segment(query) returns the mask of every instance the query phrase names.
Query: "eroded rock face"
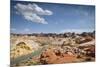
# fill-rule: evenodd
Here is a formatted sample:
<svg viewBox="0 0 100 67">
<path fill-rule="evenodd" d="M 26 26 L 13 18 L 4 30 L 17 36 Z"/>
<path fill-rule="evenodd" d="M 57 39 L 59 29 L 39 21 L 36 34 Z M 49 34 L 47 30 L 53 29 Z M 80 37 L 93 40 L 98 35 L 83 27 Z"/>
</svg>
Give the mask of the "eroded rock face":
<svg viewBox="0 0 100 67">
<path fill-rule="evenodd" d="M 95 46 L 94 45 L 88 46 L 83 49 L 86 51 L 86 55 L 91 57 L 95 57 Z"/>
<path fill-rule="evenodd" d="M 63 52 L 63 51 L 51 48 L 47 49 L 41 54 L 40 58 L 40 62 L 43 64 L 52 64 L 63 63 L 67 63 L 65 62 L 69 63 L 72 62 L 76 60 L 76 56 L 72 54 L 74 53 L 70 52 Z"/>
<path fill-rule="evenodd" d="M 32 52 L 33 50 L 33 48 L 29 46 L 24 42 L 19 42 L 18 45 L 17 43 L 15 48 L 11 50 L 11 58 L 15 58 L 20 56 L 25 55 Z"/>
<path fill-rule="evenodd" d="M 74 37 L 73 35 L 70 37 L 65 36 L 64 39 L 62 36 L 61 38 L 56 36 L 54 37 L 49 36 L 51 37 L 41 36 L 42 37 L 37 36 L 39 37 L 27 36 L 12 37 L 11 40 L 11 48 L 12 46 L 11 53 L 11 59 L 15 59 L 17 57 L 28 54 L 35 51 L 36 50 L 40 49 L 38 48 L 43 48 L 43 50 L 40 50 L 40 51 L 39 55 L 35 57 L 36 56 L 30 57 L 32 58 L 24 59 L 27 61 L 23 61 L 23 63 L 23 64 L 22 63 L 22 62 L 20 63 L 19 64 L 21 65 L 27 65 L 40 64 L 53 64 L 70 63 L 75 62 L 90 61 L 95 60 L 95 42 L 93 38 L 94 37 L 92 37 L 88 35 L 83 36 L 81 35 L 77 35 Z M 45 50 L 44 48 L 45 46 Z"/>
<path fill-rule="evenodd" d="M 81 46 L 81 49 L 80 47 L 76 47 L 64 46 L 63 48 L 61 47 L 53 47 L 55 48 L 51 47 L 53 48 L 48 48 L 43 52 L 42 53 L 40 57 L 40 62 L 43 64 L 52 64 L 67 63 L 77 62 L 84 61 L 90 61 L 94 60 L 95 56 L 95 46 L 93 45 L 86 46 L 85 44 L 85 46 Z"/>
<path fill-rule="evenodd" d="M 89 57 L 94 57 L 95 59 L 95 45 L 93 44 L 87 44 L 79 46 L 79 48 L 85 51 L 85 55 Z"/>
</svg>

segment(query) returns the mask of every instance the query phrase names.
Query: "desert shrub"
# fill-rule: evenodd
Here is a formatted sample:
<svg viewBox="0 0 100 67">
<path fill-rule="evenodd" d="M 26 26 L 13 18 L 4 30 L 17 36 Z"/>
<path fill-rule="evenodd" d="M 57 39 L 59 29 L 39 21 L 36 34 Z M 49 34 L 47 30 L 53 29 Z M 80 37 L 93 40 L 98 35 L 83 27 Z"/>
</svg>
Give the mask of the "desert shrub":
<svg viewBox="0 0 100 67">
<path fill-rule="evenodd" d="M 78 54 L 77 58 L 81 58 L 80 54 L 79 56 Z"/>
<path fill-rule="evenodd" d="M 86 37 L 85 40 L 87 42 L 92 40 L 92 37 Z"/>
<path fill-rule="evenodd" d="M 18 63 L 14 66 L 19 66 L 19 63 Z"/>
<path fill-rule="evenodd" d="M 78 44 L 80 44 L 81 43 L 79 38 L 78 38 L 74 40 L 76 41 L 75 42 Z"/>
<path fill-rule="evenodd" d="M 48 44 L 44 42 L 40 44 L 42 45 L 40 46 L 44 46 Z"/>
<path fill-rule="evenodd" d="M 93 59 L 89 58 L 86 58 L 85 61 L 91 61 Z"/>
<path fill-rule="evenodd" d="M 36 65 L 40 63 L 37 62 L 32 62 L 32 65 Z"/>
<path fill-rule="evenodd" d="M 93 52 L 89 52 L 91 53 L 86 53 L 86 55 L 91 57 L 95 57 L 95 53 Z"/>
</svg>

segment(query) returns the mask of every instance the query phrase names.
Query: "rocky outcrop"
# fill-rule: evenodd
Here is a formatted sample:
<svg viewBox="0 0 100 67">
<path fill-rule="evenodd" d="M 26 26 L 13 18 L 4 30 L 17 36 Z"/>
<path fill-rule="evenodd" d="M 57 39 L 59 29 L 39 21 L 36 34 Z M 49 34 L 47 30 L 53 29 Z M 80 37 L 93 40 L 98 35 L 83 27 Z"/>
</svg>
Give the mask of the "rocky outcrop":
<svg viewBox="0 0 100 67">
<path fill-rule="evenodd" d="M 24 42 L 19 42 L 18 45 L 17 43 L 15 48 L 11 50 L 11 58 L 16 58 L 20 56 L 25 55 L 29 53 L 33 52 L 33 48 L 29 46 L 29 45 Z"/>
<path fill-rule="evenodd" d="M 68 51 L 70 52 L 65 52 L 61 49 L 59 49 L 55 48 L 57 49 L 49 48 L 47 49 L 41 54 L 40 58 L 40 62 L 43 64 L 54 64 L 63 63 L 67 63 L 74 62 L 76 59 L 76 57 L 72 52 Z"/>
</svg>

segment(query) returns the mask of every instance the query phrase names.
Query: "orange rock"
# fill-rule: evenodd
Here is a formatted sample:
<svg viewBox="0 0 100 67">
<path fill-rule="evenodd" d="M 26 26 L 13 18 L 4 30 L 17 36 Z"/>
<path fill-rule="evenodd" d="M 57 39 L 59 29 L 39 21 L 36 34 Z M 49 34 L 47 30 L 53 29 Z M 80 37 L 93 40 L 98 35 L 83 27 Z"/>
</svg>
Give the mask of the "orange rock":
<svg viewBox="0 0 100 67">
<path fill-rule="evenodd" d="M 51 49 L 49 49 L 47 50 L 41 54 L 40 58 L 40 62 L 43 64 L 57 64 L 64 63 L 68 63 L 72 62 L 76 60 L 76 56 L 62 53 L 58 55 L 56 55 L 54 51 Z"/>
</svg>

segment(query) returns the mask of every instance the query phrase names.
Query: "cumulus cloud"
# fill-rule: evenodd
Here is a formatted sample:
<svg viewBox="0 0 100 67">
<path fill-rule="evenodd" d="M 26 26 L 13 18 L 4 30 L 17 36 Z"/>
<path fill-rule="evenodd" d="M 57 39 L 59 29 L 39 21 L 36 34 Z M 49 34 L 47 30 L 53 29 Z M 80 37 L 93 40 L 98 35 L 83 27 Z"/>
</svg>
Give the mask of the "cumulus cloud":
<svg viewBox="0 0 100 67">
<path fill-rule="evenodd" d="M 53 12 L 49 10 L 45 9 L 44 9 L 40 7 L 36 4 L 35 3 L 31 4 L 30 3 L 28 4 L 24 4 L 18 3 L 13 7 L 17 10 L 16 13 L 22 15 L 25 19 L 29 21 L 38 23 L 47 24 L 47 21 L 41 16 L 45 15 L 48 16 L 53 14 Z"/>
</svg>

